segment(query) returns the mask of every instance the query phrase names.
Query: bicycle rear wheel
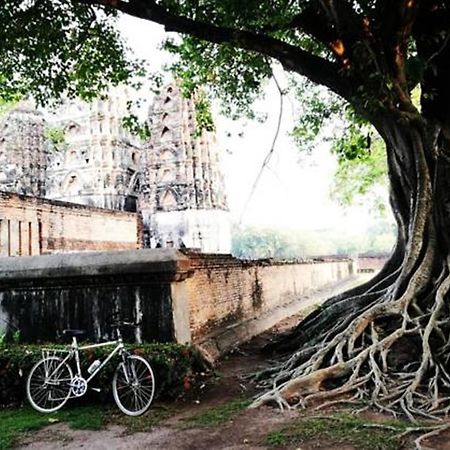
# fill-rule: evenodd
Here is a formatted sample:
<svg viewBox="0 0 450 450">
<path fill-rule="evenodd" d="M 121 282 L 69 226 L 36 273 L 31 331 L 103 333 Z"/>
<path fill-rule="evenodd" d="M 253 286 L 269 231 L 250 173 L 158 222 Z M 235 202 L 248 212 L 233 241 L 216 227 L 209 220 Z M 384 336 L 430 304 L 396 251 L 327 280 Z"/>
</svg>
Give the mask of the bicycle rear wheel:
<svg viewBox="0 0 450 450">
<path fill-rule="evenodd" d="M 137 416 L 143 414 L 150 406 L 153 399 L 155 388 L 155 381 L 153 372 L 149 363 L 142 357 L 136 355 L 126 356 L 124 361 L 119 363 L 114 376 L 112 385 L 114 400 L 121 411 L 125 414 L 132 416 Z"/>
<path fill-rule="evenodd" d="M 73 377 L 72 371 L 69 365 L 60 358 L 56 357 L 49 357 L 41 360 L 36 363 L 31 370 L 27 380 L 26 390 L 28 399 L 33 408 L 44 413 L 51 413 L 61 408 L 67 401 L 70 396 L 71 390 L 71 381 Z"/>
</svg>

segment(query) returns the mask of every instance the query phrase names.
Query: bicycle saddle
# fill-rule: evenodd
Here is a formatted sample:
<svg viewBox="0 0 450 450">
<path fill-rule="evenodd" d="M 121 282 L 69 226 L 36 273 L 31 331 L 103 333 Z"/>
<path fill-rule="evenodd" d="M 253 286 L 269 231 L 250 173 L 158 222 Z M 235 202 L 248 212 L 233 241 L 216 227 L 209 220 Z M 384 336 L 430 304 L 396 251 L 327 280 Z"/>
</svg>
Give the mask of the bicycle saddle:
<svg viewBox="0 0 450 450">
<path fill-rule="evenodd" d="M 86 330 L 70 329 L 65 329 L 64 331 L 63 329 L 62 335 L 65 337 L 81 337 L 86 335 Z"/>
</svg>

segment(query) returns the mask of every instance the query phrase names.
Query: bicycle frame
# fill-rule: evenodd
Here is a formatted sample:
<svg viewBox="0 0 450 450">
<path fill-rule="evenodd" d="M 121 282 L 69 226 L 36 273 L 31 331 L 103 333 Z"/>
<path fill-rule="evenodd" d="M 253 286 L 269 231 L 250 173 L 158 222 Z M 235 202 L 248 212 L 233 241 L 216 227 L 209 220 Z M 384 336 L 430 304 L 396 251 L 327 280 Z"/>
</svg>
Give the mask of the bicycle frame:
<svg viewBox="0 0 450 450">
<path fill-rule="evenodd" d="M 76 337 L 72 337 L 72 343 L 69 349 L 62 351 L 68 351 L 68 354 L 60 363 L 48 377 L 51 378 L 52 374 L 57 372 L 63 364 L 68 363 L 75 356 L 76 372 L 76 376 L 82 377 L 81 367 L 80 360 L 79 351 L 115 345 L 116 346 L 108 356 L 94 371 L 86 380 L 87 385 L 117 353 L 123 353 L 125 349 L 123 342 L 121 337 L 114 341 L 109 341 L 104 343 L 94 344 L 79 347 Z"/>
<path fill-rule="evenodd" d="M 64 335 L 72 336 L 72 343 L 63 347 L 42 349 L 42 358 L 34 364 L 27 378 L 26 393 L 31 406 L 40 412 L 47 413 L 56 411 L 63 407 L 70 398 L 79 398 L 85 395 L 89 388 L 100 393 L 100 387 L 88 387 L 90 383 L 107 364 L 115 366 L 111 387 L 113 397 L 119 409 L 125 414 L 131 416 L 137 416 L 145 413 L 152 403 L 155 391 L 155 378 L 149 362 L 143 357 L 128 351 L 123 342 L 119 326 L 132 325 L 124 322 L 116 328 L 118 338 L 107 342 L 83 345 L 79 345 L 77 338 L 85 333 L 74 330 L 65 330 Z M 95 348 L 108 347 L 101 351 L 102 356 L 100 360 L 95 357 L 89 368 L 85 367 L 86 359 L 79 351 L 86 351 L 91 355 L 95 355 Z"/>
</svg>

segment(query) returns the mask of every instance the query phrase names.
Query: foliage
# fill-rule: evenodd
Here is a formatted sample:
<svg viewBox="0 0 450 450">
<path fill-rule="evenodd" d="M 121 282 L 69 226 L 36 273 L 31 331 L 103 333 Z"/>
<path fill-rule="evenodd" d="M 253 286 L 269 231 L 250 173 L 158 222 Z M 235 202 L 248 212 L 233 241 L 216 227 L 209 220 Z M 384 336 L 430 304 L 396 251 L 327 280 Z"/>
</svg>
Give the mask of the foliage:
<svg viewBox="0 0 450 450">
<path fill-rule="evenodd" d="M 62 150 L 66 143 L 66 138 L 64 130 L 58 127 L 48 126 L 44 129 L 44 138 L 51 144 L 52 148 L 58 151 Z"/>
<path fill-rule="evenodd" d="M 386 156 L 385 147 L 382 141 L 378 139 L 371 145 L 369 149 L 365 148 L 368 137 L 359 132 L 354 135 L 341 137 L 338 141 L 335 147 L 335 152 L 339 154 L 344 154 L 347 156 L 339 156 L 338 166 L 333 183 L 332 192 L 332 197 L 338 201 L 341 205 L 346 206 L 357 203 L 363 204 L 381 215 L 385 214 L 387 188 L 388 182 Z M 348 154 L 354 151 L 359 156 L 350 158 Z M 362 147 L 365 151 L 361 152 Z"/>
<path fill-rule="evenodd" d="M 341 112 L 344 108 L 344 102 L 334 94 L 304 78 L 297 79 L 291 76 L 290 83 L 290 88 L 298 101 L 296 105 L 296 118 L 297 122 L 292 132 L 293 138 L 301 151 L 311 152 L 314 147 L 320 140 L 324 138 L 321 134 L 326 127 L 333 121 L 340 117 Z"/>
<path fill-rule="evenodd" d="M 8 114 L 11 110 L 17 103 L 19 99 L 18 95 L 15 99 L 14 96 L 12 99 L 8 100 L 2 99 L 0 96 L 0 120 Z"/>
<path fill-rule="evenodd" d="M 179 344 L 169 344 L 152 343 L 154 344 L 128 345 L 129 350 L 148 359 L 155 373 L 156 383 L 156 395 L 175 396 L 180 395 L 183 391 L 183 384 L 186 377 L 190 377 L 201 365 L 200 356 L 193 348 Z M 25 388 L 26 378 L 33 365 L 42 357 L 41 351 L 43 347 L 58 349 L 62 346 L 54 345 L 39 346 L 35 345 L 9 345 L 4 343 L 0 347 L 0 405 L 18 404 L 25 400 Z M 100 394 L 92 394 L 91 399 L 111 400 L 111 382 L 118 361 L 113 359 L 97 376 L 94 385 L 100 386 L 102 390 Z M 102 347 L 81 352 L 81 360 L 83 373 L 85 373 L 88 366 L 96 359 L 104 360 L 112 348 Z"/>
<path fill-rule="evenodd" d="M 142 74 L 142 65 L 129 60 L 126 54 L 126 47 L 115 26 L 117 14 L 114 10 L 100 6 L 89 6 L 61 0 L 45 0 L 25 2 L 18 0 L 4 0 L 0 5 L 0 86 L 0 98 L 9 101 L 17 97 L 32 93 L 34 98 L 40 103 L 46 103 L 51 99 L 65 94 L 71 97 L 77 95 L 84 99 L 89 100 L 106 91 L 109 83 L 116 85 L 126 81 L 137 74 Z"/>
<path fill-rule="evenodd" d="M 200 137 L 203 130 L 210 132 L 214 131 L 215 127 L 212 115 L 210 102 L 206 95 L 204 91 L 198 91 L 195 99 L 195 103 L 196 121 L 197 127 L 195 131 L 196 137 Z"/>
<path fill-rule="evenodd" d="M 333 198 L 342 206 L 346 207 L 354 204 L 365 205 L 376 215 L 384 216 L 387 203 L 387 168 L 385 146 L 372 126 L 355 112 L 353 108 L 346 106 L 342 99 L 307 80 L 290 81 L 295 90 L 295 94 L 301 101 L 297 109 L 297 122 L 293 130 L 292 135 L 301 152 L 312 153 L 316 145 L 324 141 L 331 141 L 331 149 L 337 160 L 337 169 L 335 174 L 331 193 Z"/>
<path fill-rule="evenodd" d="M 240 228 L 234 227 L 232 237 L 232 253 L 236 256 L 243 259 L 272 258 L 286 258 L 289 250 L 289 245 L 287 233 L 281 232 L 277 230 L 268 228 L 244 227 Z M 303 253 L 295 256 L 303 256 Z"/>
<path fill-rule="evenodd" d="M 187 36 L 181 42 L 176 44 L 174 40 L 166 40 L 164 48 L 179 57 L 169 68 L 180 82 L 185 96 L 191 96 L 200 86 L 208 86 L 211 92 L 222 100 L 222 109 L 225 114 L 234 118 L 245 116 L 254 118 L 254 113 L 250 106 L 256 98 L 262 95 L 262 89 L 264 85 L 264 81 L 271 73 L 270 63 L 259 55 L 246 52 L 232 45 L 219 46 Z"/>
<path fill-rule="evenodd" d="M 151 134 L 150 129 L 147 123 L 142 123 L 136 115 L 131 113 L 126 116 L 122 118 L 122 124 L 123 128 L 127 130 L 132 134 L 138 136 L 142 140 L 148 139 Z"/>
</svg>

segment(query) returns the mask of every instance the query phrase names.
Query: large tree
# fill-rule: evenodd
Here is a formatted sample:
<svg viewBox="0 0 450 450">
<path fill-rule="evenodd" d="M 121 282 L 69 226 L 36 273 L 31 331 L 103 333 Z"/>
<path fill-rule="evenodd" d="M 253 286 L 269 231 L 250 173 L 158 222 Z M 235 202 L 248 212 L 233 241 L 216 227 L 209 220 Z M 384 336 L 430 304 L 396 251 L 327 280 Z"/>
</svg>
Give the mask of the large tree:
<svg viewBox="0 0 450 450">
<path fill-rule="evenodd" d="M 291 354 L 277 366 L 264 373 L 262 383 L 270 389 L 259 400 L 306 404 L 350 393 L 366 397 L 381 408 L 402 411 L 411 417 L 417 414 L 436 415 L 449 410 L 450 306 L 449 233 L 450 147 L 450 0 L 302 0 L 114 0 L 32 1 L 6 0 L 6 4 L 32 12 L 19 23 L 40 23 L 31 17 L 46 17 L 45 27 L 27 30 L 39 37 L 31 42 L 43 56 L 43 67 L 54 80 L 64 84 L 65 65 L 78 52 L 81 58 L 89 58 L 82 41 L 76 46 L 78 29 L 91 48 L 117 49 L 112 31 L 104 40 L 95 41 L 95 27 L 91 36 L 90 27 L 117 11 L 164 25 L 167 31 L 180 32 L 184 39 L 168 46 L 180 55 L 178 70 L 199 82 L 208 82 L 240 108 L 244 108 L 263 80 L 271 74 L 270 61 L 276 60 L 287 70 L 326 87 L 352 106 L 356 114 L 374 126 L 386 144 L 390 183 L 390 197 L 398 228 L 397 244 L 384 269 L 365 285 L 331 299 L 301 322 L 294 333 L 280 345 Z M 22 82 L 22 90 L 35 84 L 19 57 L 8 66 L 3 59 L 7 55 L 1 47 L 0 88 Z M 69 42 L 41 50 L 46 40 L 52 40 L 43 31 L 53 27 L 61 13 L 53 5 L 58 5 L 68 17 L 75 17 L 76 27 L 64 25 L 58 28 L 68 31 Z M 20 39 L 7 40 L 12 55 L 21 53 L 16 47 L 30 42 L 30 36 L 15 26 L 12 30 Z M 420 109 L 413 104 L 411 92 L 417 84 L 421 90 Z M 86 79 L 83 65 L 75 74 L 68 65 L 69 74 Z M 22 76 L 8 77 L 22 67 Z M 99 61 L 107 68 L 111 68 L 111 60 Z"/>
</svg>

